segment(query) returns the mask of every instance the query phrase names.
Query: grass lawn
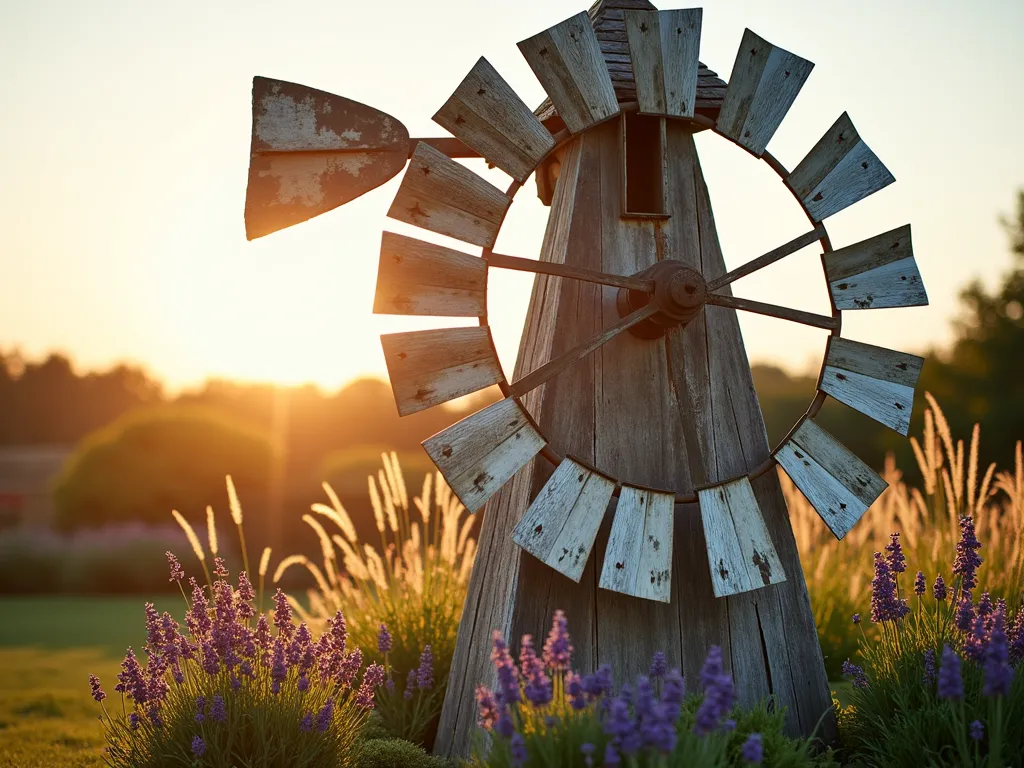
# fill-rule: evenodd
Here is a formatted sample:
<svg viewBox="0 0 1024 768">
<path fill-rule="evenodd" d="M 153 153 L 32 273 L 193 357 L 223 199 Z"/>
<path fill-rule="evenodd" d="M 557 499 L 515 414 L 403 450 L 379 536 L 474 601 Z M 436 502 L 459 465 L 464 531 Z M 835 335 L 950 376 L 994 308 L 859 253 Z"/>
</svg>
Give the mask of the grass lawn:
<svg viewBox="0 0 1024 768">
<path fill-rule="evenodd" d="M 98 718 L 100 707 L 89 697 L 88 674 L 99 675 L 110 697 L 106 703 L 119 707 L 119 698 L 112 694 L 120 661 L 128 644 L 139 650 L 145 641 L 143 598 L 20 597 L 0 599 L 0 766 L 19 768 L 102 766 L 102 730 Z M 165 595 L 152 600 L 160 611 L 167 610 L 180 617 L 184 609 L 181 596 Z"/>
</svg>

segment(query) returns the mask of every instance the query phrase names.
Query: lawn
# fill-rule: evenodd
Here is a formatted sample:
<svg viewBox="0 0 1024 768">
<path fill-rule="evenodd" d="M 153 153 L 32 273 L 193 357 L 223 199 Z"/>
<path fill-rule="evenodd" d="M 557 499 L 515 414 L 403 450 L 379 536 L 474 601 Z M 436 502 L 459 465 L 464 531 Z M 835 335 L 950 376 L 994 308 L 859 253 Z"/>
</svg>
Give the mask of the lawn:
<svg viewBox="0 0 1024 768">
<path fill-rule="evenodd" d="M 88 695 L 88 674 L 98 674 L 111 695 L 120 661 L 128 644 L 140 649 L 145 640 L 142 597 L 107 598 L 35 597 L 31 598 L 0 598 L 0 765 L 15 768 L 102 766 L 102 731 L 98 719 L 99 707 Z M 152 600 L 160 611 L 168 610 L 180 615 L 183 603 L 180 596 L 164 595 Z M 119 707 L 113 695 L 106 702 Z"/>
</svg>

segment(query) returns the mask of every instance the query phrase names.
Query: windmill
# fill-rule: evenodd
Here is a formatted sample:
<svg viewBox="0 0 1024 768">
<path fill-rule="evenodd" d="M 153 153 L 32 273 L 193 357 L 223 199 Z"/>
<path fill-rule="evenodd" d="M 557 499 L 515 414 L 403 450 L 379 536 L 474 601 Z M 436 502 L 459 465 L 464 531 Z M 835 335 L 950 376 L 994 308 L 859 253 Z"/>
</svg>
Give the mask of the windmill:
<svg viewBox="0 0 1024 768">
<path fill-rule="evenodd" d="M 810 733 L 831 708 L 821 653 L 776 467 L 784 469 L 837 538 L 845 535 L 886 486 L 882 479 L 814 421 L 829 396 L 906 435 L 922 359 L 842 336 L 842 312 L 922 305 L 928 300 L 913 256 L 910 225 L 834 249 L 823 221 L 895 181 L 844 112 L 791 171 L 765 149 L 812 71 L 812 63 L 745 30 L 727 85 L 699 61 L 701 9 L 657 10 L 645 0 L 604 0 L 518 44 L 549 98 L 533 111 L 482 57 L 433 118 L 455 138 L 414 140 L 396 119 L 341 97 L 281 81 L 254 79 L 252 155 L 245 217 L 250 239 L 292 225 L 345 203 L 406 169 L 388 216 L 464 242 L 459 250 L 384 231 L 374 312 L 478 319 L 478 326 L 388 334 L 381 338 L 398 410 L 407 415 L 496 384 L 505 397 L 423 442 L 426 451 L 469 510 L 487 507 L 438 734 L 437 751 L 465 755 L 475 720 L 473 689 L 489 679 L 490 632 L 538 634 L 555 607 L 567 610 L 581 671 L 609 662 L 621 677 L 641 673 L 656 649 L 695 680 L 708 645 L 721 645 L 746 705 L 770 695 L 788 709 L 790 731 Z M 727 272 L 692 135 L 704 129 L 734 143 L 773 169 L 808 217 L 807 233 Z M 736 315 L 739 310 L 769 315 L 829 331 L 817 391 L 804 415 L 777 448 L 769 447 Z M 732 296 L 731 283 L 817 242 L 833 312 L 821 315 Z M 515 370 L 510 381 L 497 360 L 488 324 L 487 287 L 502 269 L 537 273 Z M 538 260 L 494 252 L 495 241 L 513 199 L 532 174 L 550 215 Z M 453 158 L 482 157 L 512 177 L 508 189 L 499 190 Z"/>
</svg>

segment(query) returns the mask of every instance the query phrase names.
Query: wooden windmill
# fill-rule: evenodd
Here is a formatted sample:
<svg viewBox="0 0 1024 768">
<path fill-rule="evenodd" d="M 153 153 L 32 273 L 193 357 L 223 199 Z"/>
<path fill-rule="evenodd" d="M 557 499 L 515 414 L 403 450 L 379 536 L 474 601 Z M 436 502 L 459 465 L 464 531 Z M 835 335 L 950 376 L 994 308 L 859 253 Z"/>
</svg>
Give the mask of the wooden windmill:
<svg viewBox="0 0 1024 768">
<path fill-rule="evenodd" d="M 461 251 L 388 232 L 383 233 L 375 312 L 479 318 L 478 326 L 385 335 L 382 341 L 398 409 L 404 416 L 497 383 L 505 397 L 425 441 L 424 447 L 469 510 L 486 509 L 438 737 L 439 752 L 464 755 L 475 720 L 473 687 L 489 680 L 490 633 L 539 634 L 555 608 L 564 608 L 574 631 L 575 663 L 584 671 L 609 662 L 621 679 L 643 672 L 656 649 L 695 680 L 708 645 L 721 644 L 745 704 L 773 695 L 788 711 L 791 731 L 809 733 L 831 706 L 821 653 L 776 467 L 784 468 L 837 537 L 843 537 L 886 486 L 883 480 L 814 422 L 828 395 L 906 435 L 922 359 L 841 337 L 842 311 L 927 304 L 907 226 L 834 250 L 823 221 L 894 181 L 845 113 L 789 172 L 766 149 L 814 65 L 746 30 L 727 85 L 698 61 L 701 9 L 658 11 L 645 0 L 605 0 L 518 44 L 550 99 L 532 111 L 482 57 L 434 117 L 455 139 L 411 139 L 398 121 L 361 104 L 306 87 L 257 77 L 254 83 L 252 156 L 246 212 L 248 236 L 260 236 L 327 211 L 382 183 L 408 165 L 388 216 L 467 243 Z M 710 129 L 775 169 L 810 221 L 807 233 L 729 272 L 725 266 L 692 134 Z M 817 393 L 804 416 L 776 449 L 769 447 L 735 311 L 779 317 L 829 331 Z M 732 282 L 818 241 L 825 279 L 833 310 L 827 317 L 731 296 Z M 515 371 L 509 381 L 497 360 L 487 320 L 487 286 L 501 268 L 537 272 Z M 495 253 L 493 247 L 512 199 L 532 174 L 551 213 L 538 260 Z M 508 173 L 513 183 L 499 190 L 452 158 L 479 156 Z"/>
</svg>

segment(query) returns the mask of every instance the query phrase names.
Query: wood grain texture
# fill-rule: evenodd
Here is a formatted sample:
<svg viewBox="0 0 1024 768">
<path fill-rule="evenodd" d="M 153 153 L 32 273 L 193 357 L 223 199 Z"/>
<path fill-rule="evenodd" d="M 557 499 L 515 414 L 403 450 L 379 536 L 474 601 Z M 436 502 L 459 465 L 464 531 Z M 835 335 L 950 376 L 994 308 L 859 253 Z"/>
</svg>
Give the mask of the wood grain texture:
<svg viewBox="0 0 1024 768">
<path fill-rule="evenodd" d="M 520 182 L 524 182 L 539 162 L 554 145 L 553 137 L 522 100 L 485 58 L 480 58 L 443 107 L 435 114 L 433 119 L 492 163 Z"/>
<path fill-rule="evenodd" d="M 504 399 L 460 421 L 425 441 L 423 446 L 450 486 L 470 512 L 475 512 L 518 471 L 541 450 L 545 442 L 525 413 L 513 399 Z"/>
<path fill-rule="evenodd" d="M 480 246 L 493 246 L 499 228 L 511 200 L 502 192 L 468 169 L 422 141 L 416 147 L 399 189 L 388 213 L 389 217 Z"/>
<path fill-rule="evenodd" d="M 840 540 L 847 534 L 888 485 L 881 478 L 834 438 L 809 419 L 805 419 L 795 432 L 792 438 L 779 448 L 775 455 L 780 464 L 835 536 Z"/>
<path fill-rule="evenodd" d="M 673 559 L 674 517 L 675 502 L 674 494 L 648 491 L 643 533 L 633 594 L 639 598 L 666 603 L 671 601 L 671 579 Z"/>
<path fill-rule="evenodd" d="M 698 491 L 712 580 L 717 598 L 761 588 L 785 581 L 785 574 L 779 557 L 772 542 L 749 480 L 742 479 Z"/>
<path fill-rule="evenodd" d="M 848 115 L 845 111 L 785 180 L 815 221 L 820 221 L 852 205 L 895 181 L 892 175 L 860 137 Z"/>
<path fill-rule="evenodd" d="M 646 511 L 650 494 L 644 489 L 624 485 L 621 489 L 608 541 L 604 553 L 604 561 L 599 584 L 600 588 L 629 595 L 636 596 L 636 583 L 643 547 Z"/>
<path fill-rule="evenodd" d="M 578 133 L 619 113 L 618 102 L 599 43 L 586 13 L 582 12 L 518 44 L 521 51 L 570 131 Z"/>
<path fill-rule="evenodd" d="M 912 250 L 911 228 L 909 224 L 829 253 L 822 258 L 834 304 L 840 309 L 863 309 L 919 306 L 928 305 L 928 298 Z"/>
<path fill-rule="evenodd" d="M 718 117 L 717 127 L 720 132 L 736 141 L 757 156 L 761 156 L 791 107 L 813 68 L 813 63 L 771 44 L 746 28 L 742 38 Z"/>
<path fill-rule="evenodd" d="M 493 346 L 489 328 L 485 326 L 437 329 L 381 335 L 381 340 L 389 375 L 399 414 L 405 416 L 485 388 L 503 380 L 503 374 Z"/>
<path fill-rule="evenodd" d="M 916 386 L 924 359 L 918 356 L 839 337 L 831 337 L 829 342 L 825 360 L 826 364 L 837 368 L 909 387 Z"/>
<path fill-rule="evenodd" d="M 487 263 L 478 257 L 413 238 L 389 232 L 383 232 L 373 311 L 378 314 L 427 315 L 436 316 L 479 317 L 486 314 Z"/>
<path fill-rule="evenodd" d="M 640 112 L 682 117 L 692 117 L 695 109 L 699 63 L 698 59 L 702 17 L 702 8 L 662 11 L 624 11 L 624 20 Z"/>
<path fill-rule="evenodd" d="M 513 540 L 537 558 L 575 582 L 579 582 L 615 487 L 614 481 L 582 465 L 570 458 L 566 458 L 559 465 L 514 530 Z"/>
</svg>

